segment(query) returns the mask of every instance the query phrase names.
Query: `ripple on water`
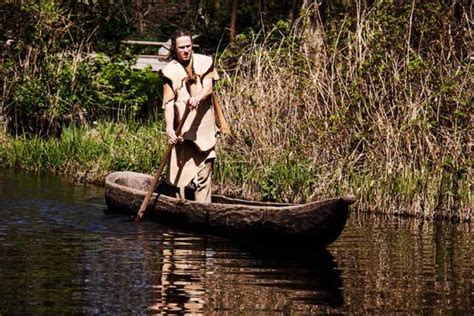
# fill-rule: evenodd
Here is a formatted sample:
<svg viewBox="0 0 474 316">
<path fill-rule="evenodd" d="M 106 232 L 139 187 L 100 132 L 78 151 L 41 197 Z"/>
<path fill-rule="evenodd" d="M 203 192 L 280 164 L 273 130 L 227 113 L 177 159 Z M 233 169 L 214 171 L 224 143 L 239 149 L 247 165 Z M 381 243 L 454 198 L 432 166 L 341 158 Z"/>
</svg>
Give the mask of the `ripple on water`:
<svg viewBox="0 0 474 316">
<path fill-rule="evenodd" d="M 242 243 L 209 235 L 195 233 L 149 221 L 136 224 L 127 216 L 106 214 L 102 188 L 72 185 L 61 179 L 8 175 L 0 177 L 0 283 L 0 313 L 52 314 L 57 313 L 115 314 L 164 312 L 197 314 L 216 313 L 290 313 L 309 314 L 332 313 L 376 314 L 393 313 L 471 312 L 473 275 L 472 248 L 472 230 L 461 226 L 422 224 L 418 222 L 397 220 L 393 221 L 380 217 L 365 217 L 353 212 L 344 233 L 326 252 L 304 247 L 282 247 L 257 244 L 253 241 Z"/>
</svg>

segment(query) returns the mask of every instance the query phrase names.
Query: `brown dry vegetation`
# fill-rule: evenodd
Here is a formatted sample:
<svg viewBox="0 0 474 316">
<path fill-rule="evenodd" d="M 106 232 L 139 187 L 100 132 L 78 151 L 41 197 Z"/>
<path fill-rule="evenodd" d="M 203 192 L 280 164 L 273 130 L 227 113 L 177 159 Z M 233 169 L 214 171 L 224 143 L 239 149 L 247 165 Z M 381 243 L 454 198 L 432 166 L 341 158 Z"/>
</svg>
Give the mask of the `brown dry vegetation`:
<svg viewBox="0 0 474 316">
<path fill-rule="evenodd" d="M 413 18 L 416 14 L 414 5 L 407 13 L 409 22 L 402 42 L 397 45 L 380 46 L 383 41 L 390 42 L 379 19 L 375 19 L 376 9 L 359 12 L 353 29 L 348 31 L 343 20 L 331 37 L 318 25 L 311 27 L 305 16 L 276 43 L 274 37 L 282 32 L 276 27 L 272 33 L 251 35 L 243 39 L 247 44 L 224 54 L 220 61 L 225 70 L 220 94 L 233 124 L 233 137 L 227 137 L 221 148 L 221 161 L 218 171 L 220 187 L 224 193 L 271 199 L 301 202 L 341 194 L 352 193 L 356 195 L 359 209 L 430 218 L 446 217 L 470 220 L 472 215 L 472 140 L 472 107 L 470 103 L 472 86 L 472 64 L 468 57 L 461 62 L 457 59 L 466 47 L 452 47 L 455 40 L 445 29 L 432 43 L 432 49 L 420 50 L 423 38 L 413 38 Z"/>
</svg>

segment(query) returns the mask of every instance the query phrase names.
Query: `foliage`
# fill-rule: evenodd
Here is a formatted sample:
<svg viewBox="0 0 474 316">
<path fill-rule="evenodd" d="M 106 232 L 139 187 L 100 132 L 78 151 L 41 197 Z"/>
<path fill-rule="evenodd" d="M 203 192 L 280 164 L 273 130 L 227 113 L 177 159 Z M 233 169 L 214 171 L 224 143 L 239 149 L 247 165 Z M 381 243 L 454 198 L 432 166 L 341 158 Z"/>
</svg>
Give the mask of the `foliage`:
<svg viewBox="0 0 474 316">
<path fill-rule="evenodd" d="M 159 81 L 158 76 L 149 69 L 138 71 L 131 68 L 134 60 L 125 55 L 113 55 L 109 58 L 102 54 L 91 54 L 90 47 L 94 42 L 93 38 L 100 33 L 95 25 L 100 21 L 90 20 L 92 14 L 102 7 L 86 3 L 78 3 L 67 6 L 54 1 L 43 0 L 38 2 L 26 1 L 21 4 L 7 4 L 0 7 L 1 14 L 14 14 L 30 22 L 23 25 L 12 25 L 13 21 L 1 19 L 7 28 L 19 27 L 15 34 L 16 45 L 4 56 L 1 71 L 5 79 L 2 83 L 2 103 L 9 128 L 16 134 L 26 133 L 44 136 L 59 135 L 63 126 L 71 123 L 84 124 L 103 118 L 118 119 L 128 117 L 145 117 L 157 102 Z M 76 16 L 72 13 L 82 10 L 87 12 Z M 106 31 L 102 36 L 108 36 Z"/>
<path fill-rule="evenodd" d="M 75 56 L 54 56 L 50 55 L 38 64 L 42 72 L 25 72 L 21 78 L 17 78 L 15 84 L 10 88 L 12 106 L 6 108 L 6 113 L 10 121 L 10 127 L 17 133 L 23 133 L 38 134 L 42 136 L 53 135 L 59 135 L 64 125 L 71 124 L 86 124 L 100 119 L 109 118 L 120 119 L 145 117 L 149 110 L 146 105 L 155 103 L 159 95 L 159 77 L 149 69 L 141 70 L 132 70 L 131 65 L 132 61 L 120 61 L 112 62 L 102 54 L 95 57 L 79 58 Z"/>
<path fill-rule="evenodd" d="M 177 29 L 185 29 L 199 35 L 198 41 L 203 51 L 215 52 L 217 47 L 219 51 L 226 47 L 229 43 L 229 30 L 232 11 L 233 1 L 213 0 L 189 1 L 175 1 L 156 0 L 146 2 L 134 1 L 124 2 L 122 11 L 127 11 L 129 19 L 137 26 L 130 36 L 143 39 L 166 40 Z M 239 33 L 244 33 L 252 30 L 256 32 L 270 28 L 279 20 L 291 20 L 293 16 L 297 17 L 300 4 L 284 1 L 267 0 L 265 1 L 237 1 L 237 14 L 236 26 Z"/>
<path fill-rule="evenodd" d="M 146 105 L 150 105 L 161 93 L 161 83 L 158 75 L 152 71 L 150 67 L 140 71 L 132 69 L 132 64 L 134 60 L 130 62 L 123 61 L 111 63 L 103 57 L 97 59 L 100 70 L 96 77 L 94 84 L 96 88 L 98 104 L 101 104 L 102 109 L 109 109 L 109 116 L 103 116 L 103 118 L 110 117 L 114 117 L 120 119 L 120 117 L 136 119 L 139 113 L 141 117 L 146 116 Z"/>
</svg>

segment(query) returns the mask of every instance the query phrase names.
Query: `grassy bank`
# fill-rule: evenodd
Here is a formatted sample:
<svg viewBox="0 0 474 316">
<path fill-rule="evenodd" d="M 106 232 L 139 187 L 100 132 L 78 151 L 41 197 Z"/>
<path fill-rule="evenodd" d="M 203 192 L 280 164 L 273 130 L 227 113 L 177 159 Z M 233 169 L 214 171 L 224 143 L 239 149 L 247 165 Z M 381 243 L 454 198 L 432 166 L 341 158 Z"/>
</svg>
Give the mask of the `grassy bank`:
<svg viewBox="0 0 474 316">
<path fill-rule="evenodd" d="M 166 141 L 155 124 L 142 125 L 131 121 L 127 123 L 116 123 L 104 122 L 92 127 L 86 128 L 70 127 L 64 128 L 60 138 L 43 139 L 36 136 L 32 138 L 24 137 L 11 137 L 4 134 L 0 137 L 1 142 L 0 163 L 3 167 L 24 169 L 34 171 L 46 171 L 68 175 L 78 181 L 97 183 L 102 183 L 107 173 L 116 170 L 127 170 L 141 172 L 151 172 L 159 163 L 166 146 Z"/>
<path fill-rule="evenodd" d="M 443 166 L 433 170 L 412 170 L 406 167 L 397 173 L 388 175 L 385 168 L 375 168 L 369 169 L 367 165 L 358 166 L 345 157 L 344 159 L 327 161 L 324 165 L 282 149 L 272 149 L 271 156 L 267 156 L 259 150 L 247 154 L 236 149 L 239 138 L 229 137 L 222 140 L 219 149 L 219 161 L 216 166 L 214 192 L 249 198 L 281 201 L 302 202 L 343 194 L 353 193 L 358 197 L 357 209 L 420 217 L 429 219 L 442 218 L 454 220 L 470 221 L 472 216 L 470 206 L 472 202 L 469 187 L 469 179 L 465 174 L 460 176 Z M 60 138 L 46 140 L 38 138 L 14 138 L 1 133 L 0 140 L 0 166 L 10 168 L 18 168 L 35 171 L 46 171 L 64 174 L 77 181 L 101 184 L 110 171 L 125 170 L 154 174 L 167 145 L 159 123 L 143 125 L 132 122 L 117 124 L 105 122 L 89 128 L 66 127 Z"/>
</svg>

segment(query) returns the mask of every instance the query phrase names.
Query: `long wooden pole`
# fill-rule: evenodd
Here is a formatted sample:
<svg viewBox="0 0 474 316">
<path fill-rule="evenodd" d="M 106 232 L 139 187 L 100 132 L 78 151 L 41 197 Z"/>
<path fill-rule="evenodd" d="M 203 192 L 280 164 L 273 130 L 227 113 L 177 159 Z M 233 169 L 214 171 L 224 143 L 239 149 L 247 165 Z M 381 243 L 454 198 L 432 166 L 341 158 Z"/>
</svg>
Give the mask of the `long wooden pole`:
<svg viewBox="0 0 474 316">
<path fill-rule="evenodd" d="M 164 168 L 171 154 L 174 144 L 169 144 L 166 152 L 162 160 L 158 170 L 143 201 L 135 219 L 135 222 L 139 223 L 147 208 L 152 195 L 154 190 L 155 189 Z M 190 111 L 189 107 L 186 105 L 186 109 L 181 120 L 177 129 L 176 130 L 176 136 L 180 136 L 182 128 L 187 117 Z"/>
</svg>

